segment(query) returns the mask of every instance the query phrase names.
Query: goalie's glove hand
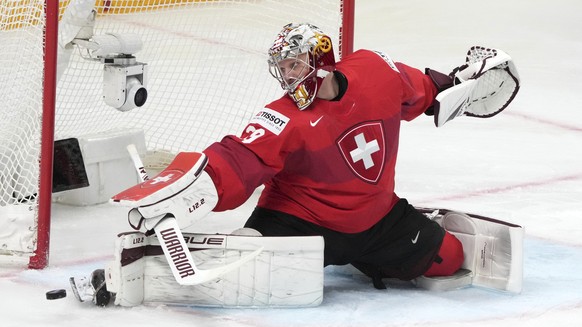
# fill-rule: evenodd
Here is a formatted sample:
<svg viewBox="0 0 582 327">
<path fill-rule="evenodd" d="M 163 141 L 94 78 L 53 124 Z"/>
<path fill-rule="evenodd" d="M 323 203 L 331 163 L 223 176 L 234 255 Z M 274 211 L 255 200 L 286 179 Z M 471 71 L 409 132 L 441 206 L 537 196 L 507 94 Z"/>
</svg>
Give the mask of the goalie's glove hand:
<svg viewBox="0 0 582 327">
<path fill-rule="evenodd" d="M 493 116 L 505 109 L 514 98 L 520 88 L 520 78 L 512 59 L 507 53 L 497 49 L 474 46 L 467 51 L 466 63 L 454 69 L 449 76 L 427 69 L 427 73 L 435 84 L 439 92 L 431 108 L 426 111 L 428 115 L 434 114 L 435 125 L 439 127 L 456 117 L 464 115 L 473 117 L 488 118 Z"/>
<path fill-rule="evenodd" d="M 153 178 L 132 187 L 112 197 L 110 202 L 132 208 L 127 215 L 130 226 L 135 229 L 144 232 L 151 231 L 167 214 L 175 217 L 181 229 L 189 227 L 210 212 L 216 205 L 218 201 L 217 191 L 210 176 L 203 170 L 207 163 L 207 158 L 203 153 L 184 152 L 177 155 L 169 166 Z"/>
</svg>

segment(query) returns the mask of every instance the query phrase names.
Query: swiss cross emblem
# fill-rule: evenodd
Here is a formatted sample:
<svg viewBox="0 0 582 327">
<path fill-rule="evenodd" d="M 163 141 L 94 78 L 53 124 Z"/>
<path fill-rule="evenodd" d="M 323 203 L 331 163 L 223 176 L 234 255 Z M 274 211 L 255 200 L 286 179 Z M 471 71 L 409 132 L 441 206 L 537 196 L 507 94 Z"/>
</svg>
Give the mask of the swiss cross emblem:
<svg viewBox="0 0 582 327">
<path fill-rule="evenodd" d="M 164 171 L 155 177 L 147 181 L 142 184 L 142 188 L 150 187 L 154 187 L 161 183 L 167 184 L 172 182 L 182 176 L 184 174 L 180 171 Z M 161 185 L 162 188 L 166 185 Z"/>
<path fill-rule="evenodd" d="M 382 173 L 385 163 L 385 149 L 384 128 L 380 121 L 362 123 L 353 127 L 344 133 L 337 141 L 338 147 L 344 159 L 353 172 L 360 178 L 369 183 L 376 183 L 379 179 Z"/>
<path fill-rule="evenodd" d="M 173 183 L 185 174 L 179 170 L 171 170 L 167 171 L 165 170 L 155 177 L 144 182 L 136 185 L 118 194 L 113 196 L 112 199 L 114 202 L 125 201 L 138 201 L 156 192 L 165 187 L 169 184 Z"/>
</svg>

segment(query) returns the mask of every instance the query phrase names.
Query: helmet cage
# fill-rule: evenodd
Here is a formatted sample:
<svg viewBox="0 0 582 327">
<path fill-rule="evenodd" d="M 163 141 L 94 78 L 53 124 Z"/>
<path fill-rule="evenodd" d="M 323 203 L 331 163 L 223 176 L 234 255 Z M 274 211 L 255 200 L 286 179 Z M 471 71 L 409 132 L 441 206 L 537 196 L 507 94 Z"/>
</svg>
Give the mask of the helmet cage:
<svg viewBox="0 0 582 327">
<path fill-rule="evenodd" d="M 299 85 L 314 76 L 315 68 L 313 65 L 313 56 L 308 53 L 298 53 L 295 51 L 289 51 L 289 53 L 284 55 L 279 55 L 271 57 L 268 61 L 269 65 L 269 72 L 274 78 L 278 80 L 284 90 L 288 92 L 292 92 L 296 90 Z M 284 72 L 281 66 L 282 61 L 293 60 L 295 61 L 289 66 L 294 67 L 299 66 L 302 70 L 295 74 L 300 78 L 291 78 L 286 75 L 289 74 Z"/>
</svg>

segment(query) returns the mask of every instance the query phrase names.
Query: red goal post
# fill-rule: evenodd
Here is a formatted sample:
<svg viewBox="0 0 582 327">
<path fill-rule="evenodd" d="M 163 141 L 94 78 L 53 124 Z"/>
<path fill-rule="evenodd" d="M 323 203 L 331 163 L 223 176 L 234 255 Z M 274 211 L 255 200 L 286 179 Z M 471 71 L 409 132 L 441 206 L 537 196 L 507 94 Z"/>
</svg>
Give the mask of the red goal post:
<svg viewBox="0 0 582 327">
<path fill-rule="evenodd" d="M 224 135 L 238 133 L 248 119 L 264 105 L 282 94 L 277 82 L 269 76 L 266 61 L 266 50 L 282 26 L 290 22 L 309 22 L 318 26 L 332 37 L 338 57 L 353 52 L 354 12 L 355 0 L 95 0 L 96 18 L 93 34 L 132 33 L 140 36 L 144 46 L 134 57 L 148 66 L 148 100 L 144 106 L 128 112 L 121 112 L 103 102 L 103 64 L 88 59 L 82 49 L 75 49 L 57 81 L 57 70 L 58 35 L 57 23 L 61 22 L 66 9 L 82 0 L 9 0 L 0 2 L 0 135 L 0 262 L 26 262 L 29 268 L 41 269 L 48 265 L 52 194 L 53 146 L 55 140 L 91 134 L 107 133 L 112 130 L 138 129 L 143 131 L 147 149 L 146 164 L 154 168 L 165 165 L 174 153 L 187 150 L 201 150 Z"/>
<path fill-rule="evenodd" d="M 0 109 L 0 263 L 19 264 L 26 264 L 33 269 L 41 269 L 48 265 L 50 224 L 53 144 L 56 88 L 55 79 L 57 58 L 58 2 L 54 1 L 11 0 L 0 3 Z"/>
</svg>

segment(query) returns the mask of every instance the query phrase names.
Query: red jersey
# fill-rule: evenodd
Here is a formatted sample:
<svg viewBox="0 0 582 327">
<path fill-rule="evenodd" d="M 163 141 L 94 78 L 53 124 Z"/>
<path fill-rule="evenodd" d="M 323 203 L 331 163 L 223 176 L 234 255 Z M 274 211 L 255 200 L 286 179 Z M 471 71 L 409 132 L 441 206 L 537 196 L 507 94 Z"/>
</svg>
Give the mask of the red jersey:
<svg viewBox="0 0 582 327">
<path fill-rule="evenodd" d="M 227 136 L 220 142 L 212 144 L 204 151 L 210 159 L 206 169 L 217 187 L 219 198 L 215 211 L 233 209 L 245 202 L 259 185 L 266 184 L 257 206 L 283 212 L 336 231 L 347 233 L 357 233 L 370 228 L 392 209 L 398 198 L 394 191 L 394 178 L 401 120 L 411 120 L 420 115 L 431 105 L 437 93 L 434 83 L 423 72 L 392 60 L 382 53 L 364 50 L 360 50 L 346 57 L 336 65 L 336 70 L 344 74 L 348 82 L 347 90 L 339 101 L 316 99 L 306 110 L 300 111 L 287 95 L 269 104 L 252 118 L 240 137 Z"/>
</svg>

